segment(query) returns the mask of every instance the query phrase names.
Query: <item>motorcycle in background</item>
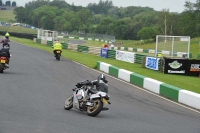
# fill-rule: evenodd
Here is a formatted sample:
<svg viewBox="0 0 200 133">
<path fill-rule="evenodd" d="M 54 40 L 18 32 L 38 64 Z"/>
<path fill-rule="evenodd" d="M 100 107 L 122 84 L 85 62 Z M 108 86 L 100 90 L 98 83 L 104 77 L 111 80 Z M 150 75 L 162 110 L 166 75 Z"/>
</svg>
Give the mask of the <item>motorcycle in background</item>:
<svg viewBox="0 0 200 133">
<path fill-rule="evenodd" d="M 3 72 L 7 67 L 6 66 L 7 61 L 8 63 L 8 58 L 3 56 L 0 56 L 0 73 L 4 73 Z"/>
<path fill-rule="evenodd" d="M 58 60 L 59 62 L 61 55 L 61 50 L 57 50 L 55 51 L 56 55 L 55 54 L 56 60 Z"/>
</svg>

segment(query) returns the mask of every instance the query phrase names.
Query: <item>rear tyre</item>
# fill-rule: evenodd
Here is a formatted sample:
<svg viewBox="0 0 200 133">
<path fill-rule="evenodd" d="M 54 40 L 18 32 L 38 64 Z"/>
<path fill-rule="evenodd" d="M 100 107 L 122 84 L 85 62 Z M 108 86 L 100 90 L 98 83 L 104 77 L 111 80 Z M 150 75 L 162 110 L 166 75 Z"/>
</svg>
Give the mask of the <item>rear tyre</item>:
<svg viewBox="0 0 200 133">
<path fill-rule="evenodd" d="M 4 67 L 4 65 L 0 64 L 0 73 L 3 73 Z"/>
<path fill-rule="evenodd" d="M 70 96 L 70 98 L 69 96 L 65 102 L 64 109 L 66 110 L 70 110 L 73 106 L 73 96 Z"/>
<path fill-rule="evenodd" d="M 93 100 L 94 105 L 92 107 L 88 107 L 87 109 L 87 113 L 89 116 L 93 116 L 94 117 L 98 115 L 102 110 L 103 108 L 103 104 L 101 100 L 100 99 L 97 99 Z"/>
<path fill-rule="evenodd" d="M 60 54 L 57 55 L 57 60 L 60 60 Z"/>
</svg>

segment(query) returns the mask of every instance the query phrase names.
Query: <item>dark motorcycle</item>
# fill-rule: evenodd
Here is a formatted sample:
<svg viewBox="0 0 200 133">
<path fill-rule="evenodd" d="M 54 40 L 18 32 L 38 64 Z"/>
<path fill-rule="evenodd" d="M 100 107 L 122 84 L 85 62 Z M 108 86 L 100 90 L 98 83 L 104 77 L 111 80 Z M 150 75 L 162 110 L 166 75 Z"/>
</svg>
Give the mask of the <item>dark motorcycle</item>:
<svg viewBox="0 0 200 133">
<path fill-rule="evenodd" d="M 8 61 L 8 58 L 3 56 L 0 56 L 0 73 L 4 73 L 2 72 L 7 68 L 6 65 Z"/>
<path fill-rule="evenodd" d="M 55 53 L 56 60 L 58 60 L 59 62 L 61 55 L 61 50 L 56 50 Z"/>
</svg>

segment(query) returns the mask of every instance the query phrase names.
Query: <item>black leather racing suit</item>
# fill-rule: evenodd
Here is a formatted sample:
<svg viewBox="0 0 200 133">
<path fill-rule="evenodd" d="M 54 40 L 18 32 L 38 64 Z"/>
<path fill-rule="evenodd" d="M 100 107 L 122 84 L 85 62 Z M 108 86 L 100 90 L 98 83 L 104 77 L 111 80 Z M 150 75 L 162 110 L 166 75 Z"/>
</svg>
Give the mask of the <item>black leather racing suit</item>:
<svg viewBox="0 0 200 133">
<path fill-rule="evenodd" d="M 90 81 L 86 82 L 81 82 L 77 84 L 78 86 L 87 85 L 95 85 L 96 86 L 96 90 L 108 93 L 108 85 L 101 80 L 96 80 L 89 82 Z"/>
</svg>

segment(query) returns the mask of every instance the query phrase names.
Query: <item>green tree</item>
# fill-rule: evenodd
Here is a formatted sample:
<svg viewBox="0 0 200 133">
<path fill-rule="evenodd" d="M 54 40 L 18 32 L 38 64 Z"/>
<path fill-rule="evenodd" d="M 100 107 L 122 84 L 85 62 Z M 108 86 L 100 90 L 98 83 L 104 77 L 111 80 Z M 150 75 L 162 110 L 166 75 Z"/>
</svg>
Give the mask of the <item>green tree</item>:
<svg viewBox="0 0 200 133">
<path fill-rule="evenodd" d="M 0 0 L 0 6 L 4 5 L 3 4 L 2 0 Z"/>
<path fill-rule="evenodd" d="M 54 29 L 57 31 L 64 31 L 64 25 L 66 21 L 63 17 L 59 16 L 58 15 L 55 19 L 54 17 L 53 23 L 54 21 Z"/>
<path fill-rule="evenodd" d="M 37 7 L 34 11 L 33 9 L 33 14 L 32 19 L 34 23 L 34 25 L 36 25 L 38 27 L 45 28 L 43 29 L 48 29 L 52 30 L 54 27 L 54 23 L 53 21 L 56 16 L 56 15 L 55 11 L 59 9 L 56 7 L 46 6 L 42 6 L 38 8 Z"/>
<path fill-rule="evenodd" d="M 101 23 L 97 25 L 96 32 L 99 33 L 104 34 L 108 34 L 109 32 L 109 26 L 110 28 L 113 22 L 112 18 L 110 17 L 104 17 L 106 18 L 102 18 L 100 22 Z"/>
<path fill-rule="evenodd" d="M 79 30 L 83 31 L 87 31 L 88 29 L 89 26 L 90 28 L 91 20 L 91 15 L 89 10 L 87 9 L 82 9 L 78 12 L 77 13 L 77 17 L 79 18 L 80 22 L 80 28 L 79 26 L 80 29 Z"/>
<path fill-rule="evenodd" d="M 63 12 L 62 17 L 66 19 L 66 21 L 70 22 L 72 18 L 76 15 L 76 13 L 70 10 L 68 11 L 65 10 L 65 12 Z"/>
<path fill-rule="evenodd" d="M 79 28 L 81 24 L 81 22 L 77 15 L 75 15 L 70 21 L 71 26 L 73 30 L 79 31 Z"/>
<path fill-rule="evenodd" d="M 103 17 L 103 15 L 101 14 L 96 14 L 92 16 L 92 18 L 91 22 L 94 24 L 99 24 L 101 20 Z"/>
<path fill-rule="evenodd" d="M 27 20 L 28 19 L 29 19 L 27 15 L 27 11 L 24 7 L 20 6 L 22 7 L 18 7 L 14 9 L 15 19 L 19 22 L 26 22 Z"/>
<path fill-rule="evenodd" d="M 87 8 L 96 14 L 107 14 L 109 9 L 113 7 L 113 5 L 112 1 L 107 0 L 105 1 L 100 0 L 98 4 L 94 3 L 89 3 L 87 7 Z"/>
<path fill-rule="evenodd" d="M 7 6 L 11 6 L 11 2 L 10 1 L 6 1 L 5 4 Z"/>
<path fill-rule="evenodd" d="M 108 16 L 112 17 L 114 19 L 119 19 L 120 18 L 119 9 L 119 8 L 115 6 L 115 7 L 110 8 L 108 11 Z"/>
<path fill-rule="evenodd" d="M 59 8 L 59 9 L 64 8 L 68 8 L 71 6 L 66 2 L 64 1 L 66 0 L 54 0 L 50 2 L 49 5 L 51 6 L 55 6 Z"/>
<path fill-rule="evenodd" d="M 67 20 L 64 24 L 63 29 L 65 31 L 72 31 L 72 27 L 70 23 L 71 22 L 67 22 Z"/>
<path fill-rule="evenodd" d="M 13 8 L 14 7 L 16 7 L 16 2 L 14 0 L 12 3 Z"/>
<path fill-rule="evenodd" d="M 170 31 L 167 29 L 171 29 L 170 28 L 168 24 L 169 19 L 170 21 L 170 16 L 169 9 L 164 9 L 160 12 L 159 13 L 159 23 L 158 23 L 163 35 L 169 35 L 169 32 L 166 31 Z"/>
<path fill-rule="evenodd" d="M 179 19 L 178 23 L 180 26 L 180 35 L 195 37 L 196 36 L 198 31 L 196 29 L 196 24 L 197 20 L 196 22 L 196 17 L 194 13 L 190 12 L 185 12 L 181 14 Z"/>
<path fill-rule="evenodd" d="M 137 37 L 143 40 L 151 39 L 156 37 L 157 34 L 158 36 L 158 28 L 156 27 L 144 27 L 137 33 Z"/>
</svg>

